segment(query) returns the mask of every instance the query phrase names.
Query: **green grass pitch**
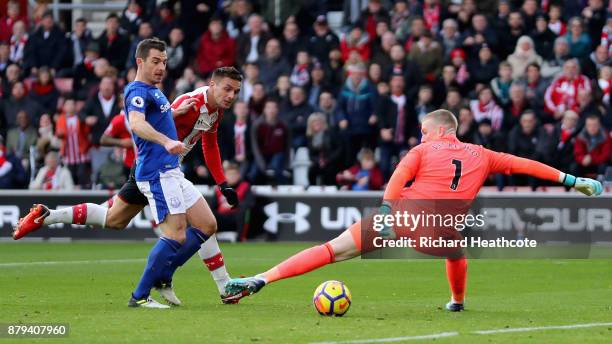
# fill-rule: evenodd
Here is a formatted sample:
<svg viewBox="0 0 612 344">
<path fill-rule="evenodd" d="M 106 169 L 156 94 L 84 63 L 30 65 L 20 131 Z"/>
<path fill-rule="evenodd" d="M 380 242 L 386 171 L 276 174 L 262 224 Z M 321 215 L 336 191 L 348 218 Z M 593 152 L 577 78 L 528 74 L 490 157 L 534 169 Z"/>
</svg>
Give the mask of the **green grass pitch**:
<svg viewBox="0 0 612 344">
<path fill-rule="evenodd" d="M 436 338 L 437 343 L 612 343 L 612 325 L 592 327 L 480 335 L 473 332 L 483 330 L 612 322 L 612 260 L 473 260 L 469 261 L 467 311 L 459 313 L 449 313 L 442 308 L 449 296 L 443 260 L 353 260 L 332 265 L 306 275 L 278 282 L 263 289 L 261 293 L 244 299 L 237 305 L 222 305 L 209 273 L 196 256 L 177 272 L 174 280 L 176 292 L 185 305 L 169 310 L 131 309 L 126 306 L 131 292 L 142 272 L 151 243 L 6 243 L 0 245 L 0 323 L 69 323 L 70 336 L 62 339 L 36 339 L 37 342 L 114 343 L 196 343 L 292 343 L 329 342 L 426 335 L 448 332 L 459 332 L 452 337 Z M 221 245 L 229 272 L 234 275 L 260 273 L 308 245 L 304 244 L 269 243 Z M 312 293 L 318 284 L 331 278 L 345 281 L 353 295 L 353 303 L 345 318 L 327 318 L 317 315 L 311 303 Z M 33 339 L 0 339 L 0 342 L 26 343 Z M 15 262 L 49 262 L 45 264 L 9 264 Z"/>
</svg>

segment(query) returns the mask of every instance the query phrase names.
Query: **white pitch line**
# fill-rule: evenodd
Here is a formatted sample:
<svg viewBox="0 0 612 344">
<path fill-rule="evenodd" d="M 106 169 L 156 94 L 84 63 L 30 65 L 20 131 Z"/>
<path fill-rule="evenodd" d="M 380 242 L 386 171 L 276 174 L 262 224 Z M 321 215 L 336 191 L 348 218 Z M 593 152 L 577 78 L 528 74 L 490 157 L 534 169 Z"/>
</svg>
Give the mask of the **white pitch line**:
<svg viewBox="0 0 612 344">
<path fill-rule="evenodd" d="M 607 323 L 593 323 L 577 324 L 569 325 L 547 326 L 536 327 L 516 328 L 510 328 L 489 330 L 473 331 L 472 333 L 481 335 L 503 333 L 526 332 L 534 331 L 549 330 L 553 330 L 574 329 L 595 327 L 608 326 L 612 326 L 612 321 Z"/>
<path fill-rule="evenodd" d="M 26 262 L 20 262 L 0 263 L 0 267 L 11 267 L 34 266 L 54 265 L 75 264 L 94 264 L 117 263 L 130 263 L 143 262 L 147 260 L 143 258 L 136 258 L 134 259 L 117 259 L 87 260 L 65 261 L 48 261 Z"/>
<path fill-rule="evenodd" d="M 442 332 L 444 333 L 431 334 L 427 335 L 411 336 L 398 337 L 384 338 L 375 339 L 353 340 L 348 341 L 328 342 L 322 342 L 310 343 L 313 344 L 357 344 L 380 343 L 397 342 L 413 340 L 421 340 L 442 338 L 456 336 L 460 334 L 457 332 Z"/>
</svg>

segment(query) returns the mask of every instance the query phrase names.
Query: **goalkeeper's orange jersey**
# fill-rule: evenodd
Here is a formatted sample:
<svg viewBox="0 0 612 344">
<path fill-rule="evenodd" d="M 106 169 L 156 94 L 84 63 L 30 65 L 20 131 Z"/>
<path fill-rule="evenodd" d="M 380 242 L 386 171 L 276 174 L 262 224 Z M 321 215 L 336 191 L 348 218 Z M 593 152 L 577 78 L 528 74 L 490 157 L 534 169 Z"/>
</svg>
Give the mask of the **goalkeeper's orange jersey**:
<svg viewBox="0 0 612 344">
<path fill-rule="evenodd" d="M 453 134 L 434 141 L 425 142 L 415 147 L 401 160 L 393 174 L 385 191 L 384 200 L 411 199 L 450 199 L 471 200 L 475 198 L 488 175 L 492 173 L 523 173 L 551 181 L 559 181 L 560 171 L 546 165 L 530 160 L 517 157 L 509 154 L 492 151 L 481 146 L 460 142 Z M 406 182 L 415 179 L 411 186 L 405 188 Z"/>
</svg>

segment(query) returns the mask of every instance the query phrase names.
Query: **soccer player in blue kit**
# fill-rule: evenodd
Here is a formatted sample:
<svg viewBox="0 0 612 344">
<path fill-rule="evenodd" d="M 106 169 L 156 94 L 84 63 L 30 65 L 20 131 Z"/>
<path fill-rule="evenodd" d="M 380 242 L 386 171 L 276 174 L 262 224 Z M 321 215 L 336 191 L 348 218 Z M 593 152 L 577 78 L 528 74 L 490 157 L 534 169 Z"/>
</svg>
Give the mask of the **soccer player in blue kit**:
<svg viewBox="0 0 612 344">
<path fill-rule="evenodd" d="M 170 308 L 150 298 L 150 290 L 160 281 L 170 281 L 179 261 L 186 261 L 214 231 L 215 226 L 209 226 L 206 222 L 215 220 L 200 192 L 185 178 L 179 167 L 179 155 L 185 151 L 185 145 L 177 139 L 177 132 L 172 114 L 171 105 L 166 97 L 156 86 L 163 78 L 167 61 L 165 43 L 155 38 L 143 40 L 136 49 L 137 75 L 134 81 L 124 89 L 125 109 L 138 153 L 135 175 L 138 188 L 147 198 L 154 218 L 163 234 L 151 250 L 142 276 L 128 303 L 129 307 Z M 182 107 L 193 106 L 192 101 L 187 101 Z M 167 286 L 164 290 L 173 294 L 171 286 Z M 171 301 L 174 295 L 164 296 L 166 300 Z M 210 233 L 196 228 L 207 228 Z M 188 222 L 194 227 L 187 227 Z"/>
</svg>

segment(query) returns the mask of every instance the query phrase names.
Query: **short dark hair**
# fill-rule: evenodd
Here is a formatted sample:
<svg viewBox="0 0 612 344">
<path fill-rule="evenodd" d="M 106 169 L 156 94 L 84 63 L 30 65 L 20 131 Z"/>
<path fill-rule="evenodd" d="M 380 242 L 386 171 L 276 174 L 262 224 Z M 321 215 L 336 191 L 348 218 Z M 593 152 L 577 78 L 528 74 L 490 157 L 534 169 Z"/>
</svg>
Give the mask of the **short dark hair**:
<svg viewBox="0 0 612 344">
<path fill-rule="evenodd" d="M 166 43 L 163 41 L 155 37 L 152 38 L 144 39 L 137 45 L 136 54 L 135 53 L 136 58 L 140 58 L 145 59 L 147 58 L 151 49 L 155 49 L 164 52 L 166 49 Z"/>
<path fill-rule="evenodd" d="M 82 22 L 86 24 L 87 24 L 87 20 L 83 17 L 80 17 L 74 22 L 79 23 L 77 22 Z"/>
<path fill-rule="evenodd" d="M 106 21 L 108 21 L 110 19 L 115 19 L 119 20 L 119 16 L 114 12 L 112 12 L 108 14 L 105 20 Z"/>
<path fill-rule="evenodd" d="M 242 74 L 234 67 L 218 67 L 220 68 L 215 69 L 212 75 L 212 79 L 218 80 L 225 77 L 238 81 L 242 82 L 243 78 Z"/>
</svg>

